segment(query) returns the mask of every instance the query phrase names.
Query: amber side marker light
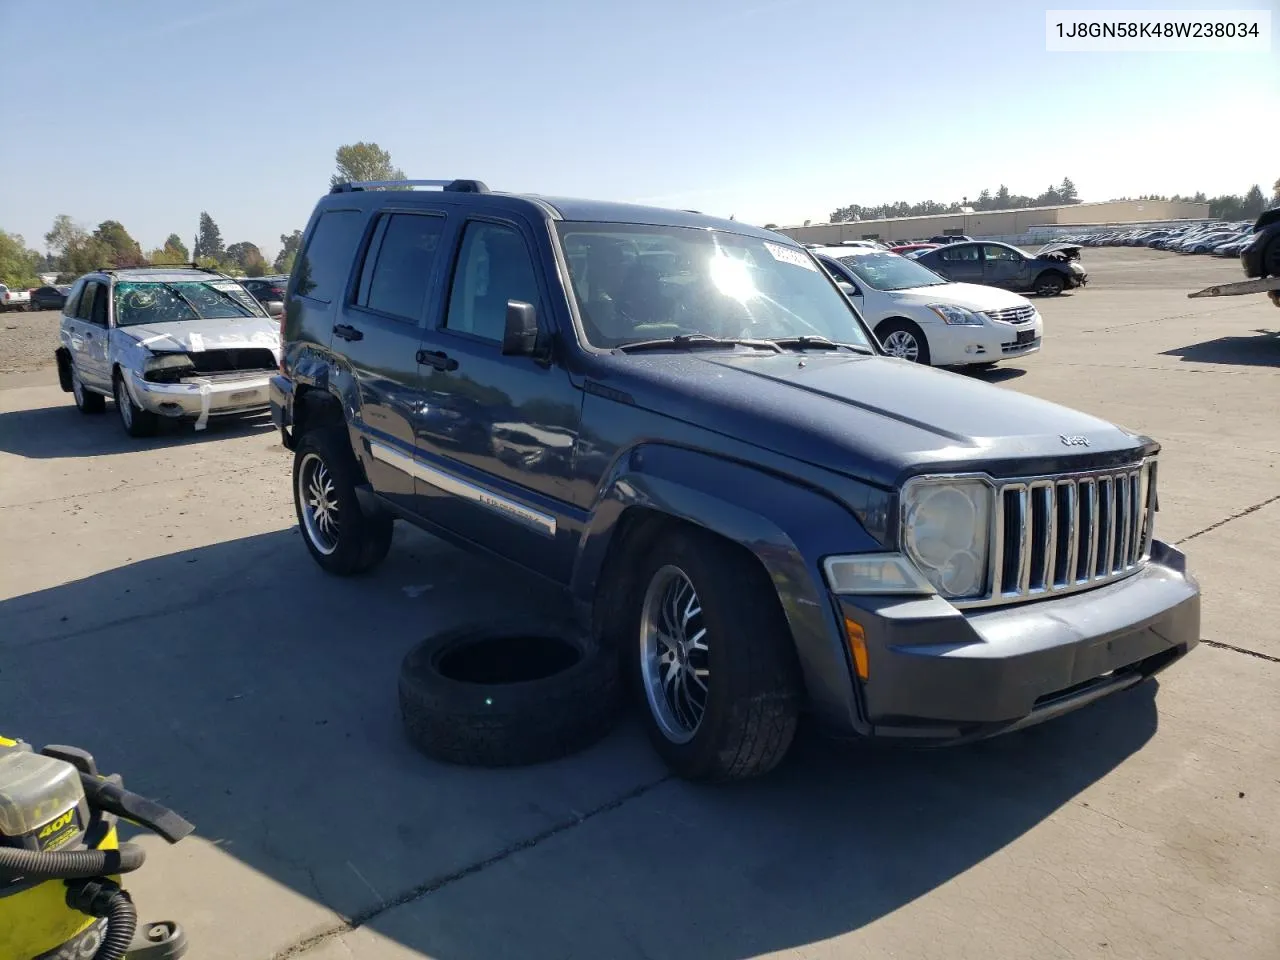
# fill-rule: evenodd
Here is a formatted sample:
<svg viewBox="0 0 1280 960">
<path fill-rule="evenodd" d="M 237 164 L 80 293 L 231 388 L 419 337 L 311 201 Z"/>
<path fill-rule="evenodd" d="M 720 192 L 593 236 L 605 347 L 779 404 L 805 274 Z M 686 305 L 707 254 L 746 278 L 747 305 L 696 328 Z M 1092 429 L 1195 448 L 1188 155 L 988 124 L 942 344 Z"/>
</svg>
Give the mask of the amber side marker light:
<svg viewBox="0 0 1280 960">
<path fill-rule="evenodd" d="M 869 661 L 864 629 L 858 623 L 846 616 L 844 620 L 845 631 L 854 662 L 855 670 L 859 678 L 865 681 L 869 678 Z"/>
</svg>

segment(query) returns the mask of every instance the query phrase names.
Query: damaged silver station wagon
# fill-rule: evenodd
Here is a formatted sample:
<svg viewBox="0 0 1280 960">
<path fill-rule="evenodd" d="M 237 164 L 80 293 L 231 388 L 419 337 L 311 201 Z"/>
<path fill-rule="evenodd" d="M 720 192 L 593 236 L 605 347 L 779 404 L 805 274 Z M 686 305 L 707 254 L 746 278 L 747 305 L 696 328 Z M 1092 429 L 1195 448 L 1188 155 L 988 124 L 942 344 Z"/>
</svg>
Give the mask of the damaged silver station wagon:
<svg viewBox="0 0 1280 960">
<path fill-rule="evenodd" d="M 114 400 L 123 426 L 132 437 L 153 435 L 162 418 L 194 420 L 196 430 L 204 429 L 210 417 L 266 411 L 269 402 L 268 384 L 279 363 L 278 307 L 267 310 L 235 280 L 217 272 L 190 265 L 101 270 L 79 278 L 65 302 L 56 357 L 60 384 L 84 414 L 102 413 L 108 396 Z"/>
</svg>

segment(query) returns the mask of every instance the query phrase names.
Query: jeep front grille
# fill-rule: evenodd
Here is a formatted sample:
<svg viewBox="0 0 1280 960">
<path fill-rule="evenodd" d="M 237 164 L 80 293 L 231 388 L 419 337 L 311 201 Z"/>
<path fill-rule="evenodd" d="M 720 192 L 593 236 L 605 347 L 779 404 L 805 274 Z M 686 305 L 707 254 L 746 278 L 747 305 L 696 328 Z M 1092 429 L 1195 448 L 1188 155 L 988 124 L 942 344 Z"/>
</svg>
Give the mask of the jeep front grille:
<svg viewBox="0 0 1280 960">
<path fill-rule="evenodd" d="M 1084 590 L 1139 571 L 1149 557 L 1154 528 L 1156 461 L 1152 459 L 1128 468 L 996 482 L 988 592 L 981 598 L 956 602 L 957 606 L 995 605 Z"/>
</svg>

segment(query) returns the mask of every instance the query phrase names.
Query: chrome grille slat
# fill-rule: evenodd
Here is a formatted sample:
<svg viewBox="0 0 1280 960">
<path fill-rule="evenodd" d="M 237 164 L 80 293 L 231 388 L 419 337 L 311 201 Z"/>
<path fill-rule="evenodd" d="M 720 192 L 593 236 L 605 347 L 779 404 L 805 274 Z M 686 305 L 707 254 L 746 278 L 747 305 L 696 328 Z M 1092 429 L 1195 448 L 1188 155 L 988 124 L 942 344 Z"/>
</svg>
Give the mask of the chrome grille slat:
<svg viewBox="0 0 1280 960">
<path fill-rule="evenodd" d="M 1154 532 L 1156 462 L 1153 458 L 1137 466 L 995 482 L 987 593 L 980 597 L 954 601 L 960 607 L 992 605 L 1087 589 L 1136 572 L 1149 556 Z"/>
</svg>

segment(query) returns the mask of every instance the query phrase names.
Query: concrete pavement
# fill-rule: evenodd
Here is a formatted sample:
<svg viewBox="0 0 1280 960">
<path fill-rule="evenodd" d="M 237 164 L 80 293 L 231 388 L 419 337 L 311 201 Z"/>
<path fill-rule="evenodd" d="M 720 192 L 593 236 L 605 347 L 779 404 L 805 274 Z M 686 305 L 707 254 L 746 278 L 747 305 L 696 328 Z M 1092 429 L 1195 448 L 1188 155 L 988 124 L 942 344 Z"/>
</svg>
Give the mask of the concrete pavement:
<svg viewBox="0 0 1280 960">
<path fill-rule="evenodd" d="M 1280 312 L 1260 297 L 1188 302 L 1186 291 L 1238 276 L 1235 263 L 1132 250 L 1085 250 L 1094 283 L 1081 293 L 1038 303 L 1047 318 L 1045 352 L 990 380 L 1106 416 L 1162 440 L 1160 537 L 1182 542 L 1204 587 L 1204 646 L 1152 683 L 1045 726 L 968 748 L 929 753 L 831 747 L 808 735 L 775 777 L 723 790 L 671 781 L 630 722 L 586 754 L 527 770 L 475 771 L 430 763 L 404 744 L 395 711 L 395 671 L 402 653 L 428 632 L 501 608 L 536 611 L 550 605 L 537 585 L 402 527 L 387 563 L 367 578 L 337 581 L 315 568 L 293 528 L 288 455 L 262 421 L 169 432 L 154 441 L 129 441 L 113 416 L 81 417 L 65 395 L 29 374 L 0 379 L 0 730 L 32 741 L 81 743 L 134 788 L 170 803 L 196 823 L 198 835 L 173 848 L 143 836 L 153 860 L 129 884 L 145 917 L 181 920 L 199 958 L 610 958 L 883 957 L 1002 960 L 1081 957 L 1276 960 L 1280 945 L 1280 608 L 1274 585 L 1280 566 L 1280 337 Z"/>
</svg>

